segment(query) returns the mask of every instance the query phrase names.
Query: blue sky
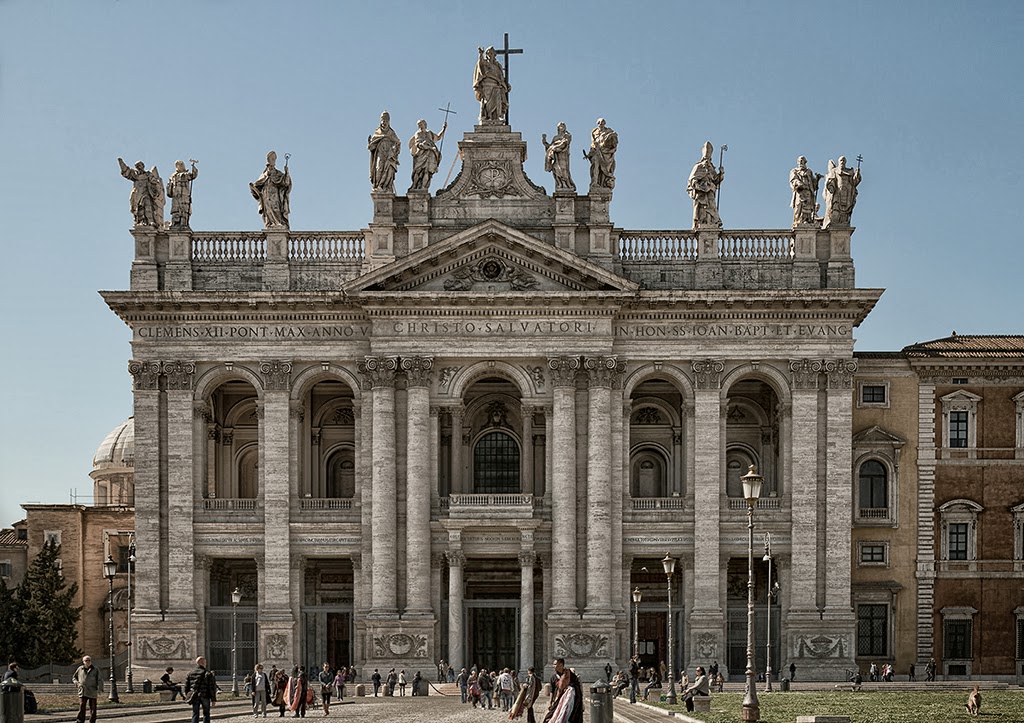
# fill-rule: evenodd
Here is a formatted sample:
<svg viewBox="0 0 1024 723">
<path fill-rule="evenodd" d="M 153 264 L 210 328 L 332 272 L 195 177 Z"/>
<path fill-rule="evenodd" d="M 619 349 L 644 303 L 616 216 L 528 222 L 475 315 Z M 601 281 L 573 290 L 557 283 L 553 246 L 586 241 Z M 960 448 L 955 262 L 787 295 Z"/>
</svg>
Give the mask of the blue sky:
<svg viewBox="0 0 1024 723">
<path fill-rule="evenodd" d="M 620 135 L 612 222 L 629 229 L 688 228 L 691 211 L 684 181 L 705 140 L 728 145 L 721 214 L 728 228 L 787 228 L 790 223 L 788 172 L 801 153 L 819 173 L 837 156 L 865 156 L 853 240 L 858 286 L 888 289 L 857 335 L 858 350 L 896 350 L 911 342 L 960 333 L 1024 333 L 1019 306 L 1024 219 L 1022 49 L 1024 2 L 674 2 L 498 3 L 324 2 L 0 0 L 0 130 L 4 151 L 0 188 L 0 226 L 4 263 L 0 266 L 4 351 L 0 356 L 0 526 L 21 518 L 21 501 L 68 502 L 70 489 L 91 495 L 90 458 L 106 433 L 132 412 L 129 331 L 104 305 L 96 290 L 127 288 L 132 251 L 129 183 L 119 176 L 116 157 L 158 165 L 165 180 L 176 159 L 200 158 L 191 227 L 198 230 L 255 230 L 262 224 L 246 185 L 261 173 L 267 150 L 292 153 L 292 229 L 361 229 L 371 220 L 365 139 L 386 107 L 403 142 L 422 116 L 437 130 L 447 101 L 455 110 L 442 166 L 446 174 L 455 140 L 472 127 L 477 111 L 470 84 L 478 45 L 500 44 L 504 32 L 526 53 L 513 57 L 510 118 L 530 145 L 527 173 L 551 190 L 539 138 L 564 120 L 580 150 L 599 115 Z M 412 165 L 403 154 L 397 187 L 404 192 Z M 574 150 L 574 175 L 586 176 L 579 150 Z"/>
</svg>

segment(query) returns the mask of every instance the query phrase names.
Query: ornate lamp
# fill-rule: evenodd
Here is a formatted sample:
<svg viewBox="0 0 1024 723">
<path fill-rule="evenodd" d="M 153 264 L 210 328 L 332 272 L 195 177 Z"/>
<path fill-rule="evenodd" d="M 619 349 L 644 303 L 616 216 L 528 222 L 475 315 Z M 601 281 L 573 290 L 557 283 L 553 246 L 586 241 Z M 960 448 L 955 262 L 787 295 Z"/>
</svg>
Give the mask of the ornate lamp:
<svg viewBox="0 0 1024 723">
<path fill-rule="evenodd" d="M 748 610 L 747 633 L 746 691 L 742 706 L 742 721 L 756 722 L 760 720 L 759 702 L 757 696 L 754 668 L 754 630 L 755 626 L 754 599 L 753 538 L 753 521 L 754 509 L 760 496 L 764 478 L 758 474 L 754 465 L 750 465 L 748 473 L 741 478 L 744 494 L 748 507 Z"/>
<path fill-rule="evenodd" d="M 232 696 L 237 697 L 238 693 L 237 666 L 237 608 L 242 599 L 242 593 L 237 586 L 231 594 L 232 606 L 232 647 L 231 651 L 232 667 L 232 686 L 231 690 Z"/>
<path fill-rule="evenodd" d="M 638 645 L 638 607 L 642 599 L 642 594 L 638 586 L 636 587 L 632 593 L 632 598 L 634 605 L 634 630 L 633 653 L 634 657 L 639 656 Z"/>
<path fill-rule="evenodd" d="M 104 577 L 108 578 L 109 589 L 108 596 L 109 618 L 109 647 L 110 669 L 110 683 L 109 702 L 119 703 L 119 698 L 117 688 L 115 670 L 115 648 L 113 582 L 118 570 L 118 564 L 109 554 L 103 565 Z"/>
<path fill-rule="evenodd" d="M 665 557 L 662 561 L 664 571 L 667 579 L 668 595 L 668 665 L 669 691 L 666 697 L 666 702 L 671 705 L 675 705 L 677 701 L 677 697 L 674 678 L 673 658 L 674 648 L 672 612 L 672 578 L 675 570 L 676 560 L 667 553 Z"/>
</svg>

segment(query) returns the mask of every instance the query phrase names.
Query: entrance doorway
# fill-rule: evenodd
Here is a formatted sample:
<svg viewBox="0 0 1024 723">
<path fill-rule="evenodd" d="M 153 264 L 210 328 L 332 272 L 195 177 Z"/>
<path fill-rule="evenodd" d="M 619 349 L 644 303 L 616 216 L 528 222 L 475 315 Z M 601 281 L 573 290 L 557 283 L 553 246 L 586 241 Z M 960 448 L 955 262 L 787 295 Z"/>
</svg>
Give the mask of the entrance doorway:
<svg viewBox="0 0 1024 723">
<path fill-rule="evenodd" d="M 474 665 L 491 670 L 507 667 L 513 669 L 518 667 L 519 600 L 474 600 L 466 601 L 467 641 L 467 667 Z"/>
</svg>

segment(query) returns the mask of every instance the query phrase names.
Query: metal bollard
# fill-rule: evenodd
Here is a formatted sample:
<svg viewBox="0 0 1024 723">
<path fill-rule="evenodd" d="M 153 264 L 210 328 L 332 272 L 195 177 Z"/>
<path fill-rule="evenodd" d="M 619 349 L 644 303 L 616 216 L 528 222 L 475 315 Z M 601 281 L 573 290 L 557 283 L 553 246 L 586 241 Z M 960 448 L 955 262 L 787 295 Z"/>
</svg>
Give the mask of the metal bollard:
<svg viewBox="0 0 1024 723">
<path fill-rule="evenodd" d="M 10 680 L 0 688 L 0 723 L 24 723 L 24 690 L 20 683 L 16 680 Z"/>
<path fill-rule="evenodd" d="M 143 694 L 151 694 L 153 691 L 153 685 L 151 681 L 147 678 L 143 680 L 142 689 Z"/>
<path fill-rule="evenodd" d="M 790 678 L 783 678 L 780 684 L 780 688 L 782 692 L 786 692 L 790 691 Z"/>
<path fill-rule="evenodd" d="M 611 692 L 611 688 L 608 682 L 599 680 L 590 688 L 591 700 L 590 719 L 591 723 L 613 723 L 613 701 Z"/>
</svg>

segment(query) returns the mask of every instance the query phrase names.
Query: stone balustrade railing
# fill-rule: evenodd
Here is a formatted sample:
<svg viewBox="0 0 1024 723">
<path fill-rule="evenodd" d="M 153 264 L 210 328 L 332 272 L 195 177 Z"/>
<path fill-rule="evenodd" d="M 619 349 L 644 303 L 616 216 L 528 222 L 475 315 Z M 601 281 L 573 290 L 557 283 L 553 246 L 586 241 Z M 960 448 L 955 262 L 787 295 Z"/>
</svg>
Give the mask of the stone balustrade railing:
<svg viewBox="0 0 1024 723">
<path fill-rule="evenodd" d="M 328 261 L 362 261 L 365 255 L 365 239 L 361 232 L 299 232 L 289 234 L 288 243 L 288 260 L 313 262 Z"/>
<path fill-rule="evenodd" d="M 193 233 L 190 258 L 195 261 L 208 262 L 263 262 L 267 256 L 265 235 L 258 232 L 218 232 L 216 233 Z"/>
<path fill-rule="evenodd" d="M 879 519 L 884 520 L 889 518 L 890 514 L 889 508 L 885 507 L 886 508 L 858 508 L 856 512 L 857 517 L 861 519 Z"/>
<path fill-rule="evenodd" d="M 777 510 L 781 509 L 781 500 L 778 498 L 759 498 L 755 509 L 760 510 Z M 729 503 L 728 508 L 731 510 L 747 510 L 748 506 L 746 500 L 742 498 L 729 498 Z"/>
<path fill-rule="evenodd" d="M 526 494 L 453 494 L 448 497 L 448 508 L 465 507 L 532 507 L 534 499 L 532 495 Z"/>
<path fill-rule="evenodd" d="M 788 260 L 794 256 L 794 232 L 787 231 L 730 230 L 721 232 L 719 244 L 719 255 L 721 259 L 749 259 L 753 260 L 770 259 Z"/>
<path fill-rule="evenodd" d="M 685 500 L 681 497 L 669 497 L 667 498 L 631 498 L 632 509 L 636 511 L 657 511 L 661 510 L 672 511 L 676 511 L 685 509 Z"/>
<path fill-rule="evenodd" d="M 333 510 L 351 510 L 353 507 L 353 500 L 340 498 L 304 498 L 300 500 L 300 509 L 304 511 Z"/>
<path fill-rule="evenodd" d="M 203 500 L 203 506 L 204 510 L 213 511 L 226 511 L 255 512 L 257 500 L 253 498 L 208 498 Z"/>
<path fill-rule="evenodd" d="M 674 260 L 691 261 L 695 259 L 697 254 L 697 233 L 690 231 L 622 231 L 619 236 L 619 258 L 626 261 L 670 261 Z"/>
</svg>

